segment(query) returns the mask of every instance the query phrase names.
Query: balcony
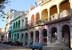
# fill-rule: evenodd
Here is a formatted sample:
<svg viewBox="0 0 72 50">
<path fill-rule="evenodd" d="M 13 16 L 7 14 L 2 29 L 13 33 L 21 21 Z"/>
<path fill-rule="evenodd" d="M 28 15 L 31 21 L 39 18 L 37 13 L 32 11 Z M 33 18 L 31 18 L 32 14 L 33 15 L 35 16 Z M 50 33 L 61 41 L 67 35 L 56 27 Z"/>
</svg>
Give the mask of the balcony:
<svg viewBox="0 0 72 50">
<path fill-rule="evenodd" d="M 71 16 L 70 10 L 63 10 L 60 14 L 60 18 L 64 18 L 65 17 Z"/>
<path fill-rule="evenodd" d="M 50 18 L 51 21 L 54 20 L 58 19 L 58 14 L 56 13 L 52 15 L 51 16 L 51 20 Z"/>
</svg>

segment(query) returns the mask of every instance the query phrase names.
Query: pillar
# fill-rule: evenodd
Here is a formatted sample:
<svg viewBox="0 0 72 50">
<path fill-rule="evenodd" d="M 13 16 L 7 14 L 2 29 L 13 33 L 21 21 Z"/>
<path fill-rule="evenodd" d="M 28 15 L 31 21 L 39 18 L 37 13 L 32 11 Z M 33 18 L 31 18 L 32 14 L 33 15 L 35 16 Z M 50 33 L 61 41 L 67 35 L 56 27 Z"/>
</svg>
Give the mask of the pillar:
<svg viewBox="0 0 72 50">
<path fill-rule="evenodd" d="M 19 31 L 19 42 L 21 42 L 21 33 Z"/>
<path fill-rule="evenodd" d="M 47 40 L 47 45 L 50 44 L 51 36 L 50 30 L 51 31 L 48 27 L 47 32 L 47 37 L 48 35 Z"/>
<path fill-rule="evenodd" d="M 48 9 L 48 21 L 50 21 L 50 9 Z"/>
<path fill-rule="evenodd" d="M 35 35 L 35 31 L 33 31 L 33 44 L 35 44 L 35 38 L 36 40 Z"/>
<path fill-rule="evenodd" d="M 71 22 L 70 29 L 70 46 L 72 49 L 72 24 Z"/>
<path fill-rule="evenodd" d="M 23 47 L 25 43 L 25 33 L 23 33 L 24 37 L 23 35 Z"/>
<path fill-rule="evenodd" d="M 31 40 L 30 33 L 31 32 L 27 31 L 28 35 L 28 42 L 27 43 L 29 44 L 27 44 L 29 47 Z"/>
<path fill-rule="evenodd" d="M 60 11 L 59 4 L 57 4 L 57 6 L 58 18 L 60 18 Z"/>
<path fill-rule="evenodd" d="M 39 44 L 42 44 L 43 41 L 41 40 L 43 39 L 42 36 L 42 30 L 40 28 L 39 33 Z"/>
<path fill-rule="evenodd" d="M 62 35 L 61 26 L 59 25 L 57 25 L 57 41 L 55 42 L 60 43 L 62 42 Z"/>
</svg>

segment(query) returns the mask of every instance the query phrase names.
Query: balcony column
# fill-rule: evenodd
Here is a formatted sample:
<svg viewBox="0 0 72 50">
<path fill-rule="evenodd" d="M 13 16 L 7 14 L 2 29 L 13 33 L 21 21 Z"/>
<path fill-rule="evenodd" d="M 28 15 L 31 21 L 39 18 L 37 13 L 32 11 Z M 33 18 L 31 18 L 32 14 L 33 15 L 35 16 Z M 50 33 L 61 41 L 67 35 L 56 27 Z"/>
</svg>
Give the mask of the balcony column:
<svg viewBox="0 0 72 50">
<path fill-rule="evenodd" d="M 60 11 L 59 4 L 57 4 L 57 6 L 58 18 L 60 18 Z"/>
<path fill-rule="evenodd" d="M 50 21 L 50 9 L 48 9 L 48 21 Z"/>
<path fill-rule="evenodd" d="M 20 20 L 20 29 L 22 29 L 22 20 Z"/>
<path fill-rule="evenodd" d="M 72 0 L 69 0 L 70 6 L 71 10 L 72 8 Z"/>
</svg>

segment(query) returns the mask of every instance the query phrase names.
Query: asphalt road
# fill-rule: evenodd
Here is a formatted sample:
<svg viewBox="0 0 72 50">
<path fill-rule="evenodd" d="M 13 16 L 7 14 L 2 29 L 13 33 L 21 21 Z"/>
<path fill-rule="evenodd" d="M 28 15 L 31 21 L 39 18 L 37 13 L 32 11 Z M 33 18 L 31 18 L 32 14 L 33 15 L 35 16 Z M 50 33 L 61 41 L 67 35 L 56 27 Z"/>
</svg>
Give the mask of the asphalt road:
<svg viewBox="0 0 72 50">
<path fill-rule="evenodd" d="M 5 44 L 0 44 L 0 50 L 31 50 L 33 49 L 29 49 L 18 46 L 13 46 Z"/>
</svg>

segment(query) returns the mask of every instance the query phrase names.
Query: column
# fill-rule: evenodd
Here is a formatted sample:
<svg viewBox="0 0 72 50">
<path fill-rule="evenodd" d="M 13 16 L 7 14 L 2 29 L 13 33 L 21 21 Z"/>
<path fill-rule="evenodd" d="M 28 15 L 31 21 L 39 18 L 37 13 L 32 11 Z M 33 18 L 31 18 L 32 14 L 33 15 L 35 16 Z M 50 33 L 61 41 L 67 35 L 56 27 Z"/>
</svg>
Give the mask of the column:
<svg viewBox="0 0 72 50">
<path fill-rule="evenodd" d="M 48 44 L 46 45 L 50 44 L 51 36 L 50 30 L 51 31 L 48 27 L 47 32 L 48 37 L 46 38 L 48 38 L 47 41 Z"/>
<path fill-rule="evenodd" d="M 23 33 L 24 37 L 23 35 L 23 47 L 25 43 L 25 33 Z"/>
<path fill-rule="evenodd" d="M 70 30 L 70 46 L 72 49 L 72 25 L 71 23 Z"/>
<path fill-rule="evenodd" d="M 33 44 L 35 44 L 35 38 L 36 40 L 35 35 L 35 31 L 33 31 Z"/>
<path fill-rule="evenodd" d="M 20 29 L 22 29 L 22 18 L 20 21 Z"/>
<path fill-rule="evenodd" d="M 19 31 L 19 42 L 21 42 L 21 33 Z"/>
<path fill-rule="evenodd" d="M 60 18 L 60 11 L 59 4 L 57 4 L 57 6 L 58 18 Z"/>
<path fill-rule="evenodd" d="M 57 41 L 55 42 L 60 43 L 62 42 L 62 35 L 61 26 L 59 24 L 57 27 Z"/>
<path fill-rule="evenodd" d="M 50 9 L 48 9 L 48 21 L 50 21 Z"/>
<path fill-rule="evenodd" d="M 43 41 L 41 40 L 43 39 L 42 36 L 42 32 L 43 31 L 39 30 L 39 42 L 41 45 Z"/>
<path fill-rule="evenodd" d="M 28 33 L 28 44 L 29 46 L 31 41 L 30 32 L 28 32 Z"/>
</svg>

